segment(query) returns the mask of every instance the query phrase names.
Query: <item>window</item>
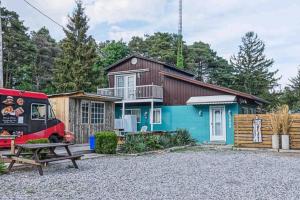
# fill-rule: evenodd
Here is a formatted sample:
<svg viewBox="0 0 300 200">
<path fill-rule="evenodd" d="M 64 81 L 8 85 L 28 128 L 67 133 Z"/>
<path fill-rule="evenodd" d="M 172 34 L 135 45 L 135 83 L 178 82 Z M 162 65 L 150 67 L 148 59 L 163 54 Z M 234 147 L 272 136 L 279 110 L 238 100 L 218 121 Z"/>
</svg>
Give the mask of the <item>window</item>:
<svg viewBox="0 0 300 200">
<path fill-rule="evenodd" d="M 125 111 L 125 115 L 135 115 L 137 118 L 137 123 L 140 123 L 141 121 L 141 110 L 139 109 L 126 109 Z"/>
<path fill-rule="evenodd" d="M 85 101 L 82 101 L 81 104 L 81 123 L 89 123 L 89 102 Z"/>
<path fill-rule="evenodd" d="M 45 120 L 46 114 L 46 104 L 40 104 L 35 103 L 31 104 L 31 119 L 34 120 Z"/>
<path fill-rule="evenodd" d="M 161 108 L 154 108 L 153 111 L 153 124 L 161 124 Z"/>
<path fill-rule="evenodd" d="M 248 113 L 248 108 L 246 107 L 241 107 L 241 114 L 248 114 L 249 112 Z"/>
<path fill-rule="evenodd" d="M 51 105 L 48 105 L 48 119 L 54 119 L 55 117 L 55 115 Z"/>
<path fill-rule="evenodd" d="M 103 124 L 104 122 L 104 103 L 100 102 L 102 103 L 96 102 L 91 102 L 91 123 L 94 124 Z"/>
</svg>

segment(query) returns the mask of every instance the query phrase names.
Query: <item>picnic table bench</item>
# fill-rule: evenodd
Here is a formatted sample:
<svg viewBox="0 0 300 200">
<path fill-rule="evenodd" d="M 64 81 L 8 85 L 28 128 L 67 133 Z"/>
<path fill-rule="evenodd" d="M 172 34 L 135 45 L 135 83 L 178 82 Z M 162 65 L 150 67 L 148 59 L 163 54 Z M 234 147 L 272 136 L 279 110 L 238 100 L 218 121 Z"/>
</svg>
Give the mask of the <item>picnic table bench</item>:
<svg viewBox="0 0 300 200">
<path fill-rule="evenodd" d="M 37 167 L 38 171 L 41 176 L 43 175 L 42 165 L 49 164 L 47 163 L 56 161 L 65 160 L 71 160 L 73 164 L 74 168 L 78 169 L 78 164 L 77 166 L 76 160 L 80 159 L 83 155 L 72 155 L 71 150 L 70 152 L 69 146 L 73 144 L 67 143 L 50 143 L 48 144 L 26 144 L 16 145 L 17 151 L 18 152 L 14 155 L 10 155 L 8 156 L 11 160 L 10 164 L 8 168 L 8 171 L 12 171 L 11 170 L 16 161 L 21 163 L 30 164 Z M 57 147 L 61 147 L 65 148 L 67 154 L 58 154 L 54 151 Z"/>
</svg>

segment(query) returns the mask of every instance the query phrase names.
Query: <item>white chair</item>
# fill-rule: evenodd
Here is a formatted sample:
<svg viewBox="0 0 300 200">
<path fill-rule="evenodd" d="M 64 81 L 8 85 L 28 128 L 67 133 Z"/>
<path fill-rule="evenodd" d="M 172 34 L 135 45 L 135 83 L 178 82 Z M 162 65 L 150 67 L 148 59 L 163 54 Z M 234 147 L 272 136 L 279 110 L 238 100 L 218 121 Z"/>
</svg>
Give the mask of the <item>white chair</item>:
<svg viewBox="0 0 300 200">
<path fill-rule="evenodd" d="M 142 126 L 140 132 L 144 132 L 143 133 L 147 132 L 147 128 L 149 127 L 145 126 Z"/>
</svg>

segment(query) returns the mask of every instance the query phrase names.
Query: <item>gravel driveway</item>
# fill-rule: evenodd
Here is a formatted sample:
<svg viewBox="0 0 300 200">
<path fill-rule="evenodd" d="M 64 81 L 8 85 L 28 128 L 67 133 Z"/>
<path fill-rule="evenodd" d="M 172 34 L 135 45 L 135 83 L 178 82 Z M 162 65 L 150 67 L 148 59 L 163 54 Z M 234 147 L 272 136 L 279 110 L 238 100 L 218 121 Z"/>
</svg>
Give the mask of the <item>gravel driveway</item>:
<svg viewBox="0 0 300 200">
<path fill-rule="evenodd" d="M 300 155 L 277 154 L 269 152 L 212 151 L 184 151 L 186 152 L 169 153 L 136 157 L 114 156 L 78 161 L 80 170 L 74 170 L 68 162 L 50 166 L 44 170 L 44 176 L 40 177 L 36 170 L 19 170 L 8 175 L 0 176 L 0 199 L 111 199 L 135 199 L 139 200 L 154 199 L 255 199 L 300 199 Z"/>
</svg>

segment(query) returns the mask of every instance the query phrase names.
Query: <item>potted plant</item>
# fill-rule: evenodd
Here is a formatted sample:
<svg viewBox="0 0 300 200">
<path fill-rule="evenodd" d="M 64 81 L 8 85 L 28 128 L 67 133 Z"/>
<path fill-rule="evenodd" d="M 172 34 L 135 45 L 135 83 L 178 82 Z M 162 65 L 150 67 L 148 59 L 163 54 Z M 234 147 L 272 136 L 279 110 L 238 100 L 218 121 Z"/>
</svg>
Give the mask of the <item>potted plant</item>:
<svg viewBox="0 0 300 200">
<path fill-rule="evenodd" d="M 273 149 L 277 149 L 278 151 L 279 147 L 279 141 L 280 125 L 280 114 L 279 116 L 278 112 L 273 112 L 272 114 L 271 112 L 270 122 L 271 120 L 272 136 L 272 147 Z"/>
<path fill-rule="evenodd" d="M 281 140 L 282 145 L 282 149 L 287 150 L 288 150 L 290 145 L 289 144 L 289 137 L 288 132 L 292 122 L 291 123 L 289 113 L 289 109 L 288 105 L 283 105 L 280 110 L 280 122 L 282 131 Z"/>
</svg>

